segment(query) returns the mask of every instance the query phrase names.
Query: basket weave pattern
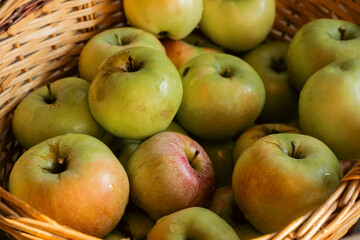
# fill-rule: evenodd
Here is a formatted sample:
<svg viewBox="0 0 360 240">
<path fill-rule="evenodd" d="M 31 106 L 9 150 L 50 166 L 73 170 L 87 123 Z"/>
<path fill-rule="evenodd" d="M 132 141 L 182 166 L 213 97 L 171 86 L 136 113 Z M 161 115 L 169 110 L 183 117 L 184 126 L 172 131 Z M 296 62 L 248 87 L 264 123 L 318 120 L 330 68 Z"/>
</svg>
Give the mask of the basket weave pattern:
<svg viewBox="0 0 360 240">
<path fill-rule="evenodd" d="M 100 31 L 110 28 L 124 26 L 126 20 L 122 11 L 122 0 L 8 0 L 0 2 L 0 180 L 0 184 L 5 189 L 0 189 L 0 195 L 4 200 L 0 205 L 0 228 L 9 233 L 16 239 L 97 239 L 80 233 L 60 225 L 11 195 L 6 190 L 9 174 L 14 162 L 23 153 L 23 149 L 16 141 L 11 129 L 11 121 L 12 113 L 17 104 L 28 94 L 35 89 L 49 82 L 65 76 L 76 75 L 79 54 L 85 42 Z M 324 204 L 310 213 L 296 220 L 279 233 L 262 236 L 257 240 L 274 239 L 339 239 L 357 222 L 360 216 L 360 205 L 359 198 L 360 165 L 358 161 L 343 179 L 342 185 Z M 298 29 L 307 22 L 319 18 L 337 18 L 346 20 L 360 25 L 360 0 L 277 0 L 277 14 L 275 24 L 268 38 L 272 39 L 290 41 Z"/>
</svg>

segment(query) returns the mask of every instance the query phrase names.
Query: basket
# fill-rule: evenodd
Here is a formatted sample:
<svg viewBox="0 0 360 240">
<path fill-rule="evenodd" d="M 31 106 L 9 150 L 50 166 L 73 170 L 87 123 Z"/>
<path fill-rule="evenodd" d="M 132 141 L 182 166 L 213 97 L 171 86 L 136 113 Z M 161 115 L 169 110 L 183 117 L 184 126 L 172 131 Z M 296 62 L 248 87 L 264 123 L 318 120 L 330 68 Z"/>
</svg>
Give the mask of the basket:
<svg viewBox="0 0 360 240">
<path fill-rule="evenodd" d="M 17 104 L 28 94 L 35 89 L 49 82 L 66 76 L 77 75 L 77 66 L 79 54 L 85 42 L 100 31 L 114 27 L 120 27 L 126 25 L 126 20 L 122 10 L 122 0 L 6 0 L 0 2 L 0 152 L 0 196 L 3 200 L 0 204 L 0 228 L 16 239 L 99 239 L 81 233 L 61 225 L 34 209 L 29 205 L 16 198 L 6 191 L 9 174 L 12 167 L 17 158 L 23 153 L 23 149 L 16 140 L 12 132 L 11 121 L 13 111 Z M 257 240 L 280 239 L 338 239 L 345 235 L 348 231 L 358 220 L 360 216 L 359 186 L 360 174 L 360 162 L 356 162 L 348 173 L 343 177 L 341 186 L 324 204 L 308 214 L 297 219 L 280 232 L 267 235 L 257 238 Z M 317 18 L 337 18 L 347 20 L 360 25 L 360 0 L 277 0 L 277 14 L 275 23 L 267 39 L 290 41 L 298 29 L 307 22 Z"/>
</svg>

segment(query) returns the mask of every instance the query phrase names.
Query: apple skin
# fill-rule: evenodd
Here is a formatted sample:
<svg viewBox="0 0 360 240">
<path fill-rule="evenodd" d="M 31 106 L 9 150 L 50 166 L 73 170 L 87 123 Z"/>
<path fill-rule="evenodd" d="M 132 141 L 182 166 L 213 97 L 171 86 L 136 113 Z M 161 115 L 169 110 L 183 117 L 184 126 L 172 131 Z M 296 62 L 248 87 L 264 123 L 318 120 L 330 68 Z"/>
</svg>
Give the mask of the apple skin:
<svg viewBox="0 0 360 240">
<path fill-rule="evenodd" d="M 253 124 L 261 112 L 265 101 L 265 89 L 261 79 L 254 69 L 248 64 L 238 57 L 222 53 L 211 53 L 198 56 L 187 62 L 179 71 L 182 78 L 183 88 L 183 100 L 175 118 L 183 128 L 188 132 L 199 138 L 211 141 L 221 141 L 232 138 Z"/>
<path fill-rule="evenodd" d="M 151 229 L 155 224 L 155 221 L 150 218 L 145 212 L 140 209 L 131 209 L 130 211 L 127 209 L 118 226 L 121 232 L 125 233 L 126 236 L 130 237 L 130 239 L 142 240 L 146 240 L 147 236 Z"/>
<path fill-rule="evenodd" d="M 211 40 L 215 43 L 226 48 L 237 52 L 241 51 L 245 51 L 255 47 L 263 41 L 269 33 L 273 25 L 275 18 L 276 7 L 275 6 L 275 0 L 245 0 L 241 1 L 235 0 L 204 0 L 204 8 L 202 18 L 199 26 L 202 32 Z"/>
<path fill-rule="evenodd" d="M 286 56 L 289 43 L 284 41 L 271 41 L 262 44 L 253 49 L 244 56 L 243 59 L 254 68 L 254 69 L 259 75 L 264 83 L 266 95 L 265 103 L 262 111 L 256 122 L 259 123 L 285 123 L 297 117 L 298 109 L 298 102 L 299 94 L 295 87 L 292 85 L 286 65 Z"/>
<path fill-rule="evenodd" d="M 179 0 L 160 0 L 156 1 L 150 0 L 124 0 L 123 3 L 125 15 L 131 26 L 144 29 L 154 34 L 158 37 L 168 37 L 172 39 L 181 39 L 187 36 L 195 29 L 199 22 L 200 22 L 203 10 L 203 0 L 189 0 L 185 1 Z"/>
<path fill-rule="evenodd" d="M 212 211 L 218 215 L 222 218 L 231 226 L 232 226 L 235 231 L 241 240 L 249 240 L 263 235 L 251 225 L 245 217 L 244 215 L 236 204 L 231 186 L 224 186 L 216 189 L 214 196 L 208 209 Z"/>
<path fill-rule="evenodd" d="M 152 136 L 141 143 L 139 147 L 133 152 L 128 163 L 126 170 L 129 177 L 131 191 L 130 198 L 137 206 L 146 211 L 151 218 L 156 220 L 163 216 L 184 208 L 195 206 L 206 206 L 210 200 L 215 190 L 215 173 L 211 162 L 208 156 L 202 147 L 195 141 L 189 137 L 175 132 L 162 132 Z M 195 153 L 197 150 L 199 151 L 197 157 Z"/>
<path fill-rule="evenodd" d="M 116 28 L 105 30 L 99 33 L 90 39 L 85 45 L 82 50 L 80 54 L 79 61 L 79 73 L 81 78 L 91 82 L 98 72 L 101 64 L 104 60 L 119 51 L 124 49 L 133 47 L 137 46 L 141 46 L 150 47 L 159 50 L 165 54 L 165 50 L 160 41 L 152 34 L 142 29 L 135 28 L 131 27 L 122 27 L 120 28 Z"/>
<path fill-rule="evenodd" d="M 99 72 L 93 80 L 90 86 L 89 95 L 89 104 L 91 112 L 98 123 L 109 132 L 118 137 L 128 139 L 136 139 L 141 140 L 167 128 L 175 116 L 181 103 L 182 99 L 183 91 L 181 79 L 177 70 L 167 56 L 159 51 L 148 47 L 133 47 L 116 53 L 103 62 Z"/>
<path fill-rule="evenodd" d="M 84 134 L 74 134 L 70 133 L 46 140 L 27 150 L 15 163 L 9 178 L 9 192 L 23 200 L 54 220 L 84 233 L 99 237 L 103 237 L 113 230 L 123 215 L 129 199 L 129 182 L 125 170 L 108 147 L 98 139 Z M 64 163 L 59 163 L 59 159 L 63 159 Z"/>
<path fill-rule="evenodd" d="M 107 137 L 107 133 L 94 119 L 90 111 L 88 100 L 89 83 L 82 79 L 74 77 L 69 77 L 60 79 L 50 84 L 51 95 L 55 99 L 48 103 L 49 99 L 49 94 L 47 86 L 40 87 L 31 93 L 22 100 L 16 108 L 14 114 L 12 121 L 13 131 L 16 138 L 23 147 L 27 149 L 49 138 L 69 133 L 81 133 L 90 135 L 102 139 Z"/>
<path fill-rule="evenodd" d="M 360 147 L 357 143 L 360 139 L 360 132 L 356 130 L 360 128 L 360 114 L 358 110 L 360 107 L 360 95 L 357 89 L 360 87 L 360 58 L 352 58 L 354 59 L 340 60 L 332 63 L 317 71 L 309 78 L 300 94 L 299 105 L 299 119 L 300 125 L 304 133 L 315 137 L 321 140 L 330 147 L 340 160 L 350 160 L 354 161 L 360 157 Z"/>
<path fill-rule="evenodd" d="M 178 70 L 188 61 L 193 58 L 202 54 L 218 52 L 223 52 L 219 48 L 209 42 L 198 34 L 192 33 L 185 38 L 181 40 L 174 40 L 167 38 L 161 39 L 161 43 L 162 43 L 165 49 L 167 55 L 174 64 Z"/>
<path fill-rule="evenodd" d="M 251 145 L 257 140 L 263 137 L 271 134 L 284 133 L 301 133 L 301 129 L 286 124 L 280 123 L 264 123 L 266 124 L 255 125 L 249 128 L 242 133 L 241 134 L 236 140 L 234 148 L 232 157 L 234 165 L 234 167 L 237 161 L 237 160 L 244 150 Z"/>
<path fill-rule="evenodd" d="M 239 240 L 238 236 L 229 224 L 224 220 L 213 212 L 205 208 L 199 207 L 191 207 L 189 208 L 183 209 L 163 217 L 157 221 L 155 225 L 148 234 L 148 240 L 174 240 L 178 239 L 207 240 Z"/>
<path fill-rule="evenodd" d="M 103 240 L 129 240 L 129 238 L 126 238 L 126 236 L 118 230 L 116 229 L 113 230 L 113 231 L 109 233 L 106 237 L 103 238 Z"/>
<path fill-rule="evenodd" d="M 343 20 L 335 19 L 317 19 L 306 24 L 298 30 L 290 44 L 287 55 L 287 65 L 291 80 L 294 86 L 300 91 L 307 80 L 311 75 L 321 68 L 334 61 L 356 57 L 360 57 L 360 26 Z M 339 30 L 340 27 L 345 27 L 344 40 L 341 40 L 341 34 Z"/>
<path fill-rule="evenodd" d="M 290 133 L 280 133 L 266 136 L 259 139 L 247 148 L 240 156 L 234 168 L 232 186 L 235 200 L 240 209 L 255 228 L 264 234 L 276 232 L 284 228 L 294 220 L 299 217 L 306 214 L 327 200 L 334 191 L 339 187 L 342 176 L 342 169 L 338 160 L 334 154 L 324 143 L 317 139 L 307 135 Z"/>
<path fill-rule="evenodd" d="M 232 160 L 232 156 L 234 145 L 234 141 L 228 140 L 223 142 L 219 142 L 207 141 L 200 139 L 196 141 L 201 145 L 208 155 L 213 165 L 215 173 L 216 179 L 216 186 L 218 187 L 232 185 L 232 174 L 234 166 Z"/>
</svg>

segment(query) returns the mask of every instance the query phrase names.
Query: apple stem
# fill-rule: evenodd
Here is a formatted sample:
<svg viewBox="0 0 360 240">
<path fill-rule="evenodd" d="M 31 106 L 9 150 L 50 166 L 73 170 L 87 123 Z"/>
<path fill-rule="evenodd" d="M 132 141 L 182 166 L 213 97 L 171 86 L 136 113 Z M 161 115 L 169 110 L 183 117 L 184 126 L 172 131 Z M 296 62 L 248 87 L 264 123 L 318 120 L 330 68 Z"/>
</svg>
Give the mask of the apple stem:
<svg viewBox="0 0 360 240">
<path fill-rule="evenodd" d="M 192 165 L 192 164 L 195 160 L 199 154 L 201 152 L 198 150 L 196 150 L 193 156 L 190 160 L 191 161 L 189 161 L 191 165 Z"/>
<path fill-rule="evenodd" d="M 231 76 L 230 72 L 231 74 L 230 68 L 231 67 L 227 66 L 224 71 L 221 75 L 223 76 L 221 77 L 227 78 Z"/>
<path fill-rule="evenodd" d="M 131 56 L 129 56 L 128 60 L 129 60 L 131 71 L 134 71 L 135 69 L 135 62 L 133 57 Z"/>
<path fill-rule="evenodd" d="M 64 162 L 64 158 L 58 158 L 58 163 L 62 165 Z"/>
<path fill-rule="evenodd" d="M 299 151 L 299 146 L 296 141 L 291 141 L 292 150 L 291 157 L 296 158 L 300 157 L 299 156 L 298 149 Z"/>
<path fill-rule="evenodd" d="M 119 46 L 122 46 L 122 42 L 121 38 L 119 34 L 115 34 L 115 36 L 117 40 Z"/>
<path fill-rule="evenodd" d="M 340 33 L 340 40 L 344 40 L 345 39 L 346 27 L 344 26 L 340 26 L 338 29 L 338 30 Z"/>
<path fill-rule="evenodd" d="M 50 103 L 54 103 L 56 99 L 55 98 L 53 94 L 52 95 L 51 87 L 51 83 L 47 83 L 47 85 L 48 93 L 49 97 L 47 102 Z"/>
</svg>

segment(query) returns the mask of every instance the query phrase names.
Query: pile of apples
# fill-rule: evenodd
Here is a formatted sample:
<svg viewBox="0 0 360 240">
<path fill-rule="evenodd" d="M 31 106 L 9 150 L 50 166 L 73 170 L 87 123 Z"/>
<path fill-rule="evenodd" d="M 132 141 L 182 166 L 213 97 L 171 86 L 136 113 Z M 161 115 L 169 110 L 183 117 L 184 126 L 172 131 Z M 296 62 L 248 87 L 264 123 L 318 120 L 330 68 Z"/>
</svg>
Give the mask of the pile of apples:
<svg viewBox="0 0 360 240">
<path fill-rule="evenodd" d="M 79 60 L 79 76 L 60 79 L 34 91 L 21 101 L 14 112 L 12 126 L 17 140 L 26 150 L 16 162 L 10 174 L 9 191 L 60 223 L 99 238 L 114 239 L 124 238 L 157 240 L 168 239 L 248 239 L 281 230 L 292 221 L 323 203 L 338 187 L 343 175 L 342 161 L 353 163 L 360 155 L 360 27 L 347 21 L 331 19 L 314 20 L 303 26 L 290 42 L 266 40 L 275 20 L 275 0 L 232 1 L 226 0 L 160 0 L 156 1 L 124 0 L 124 11 L 130 26 L 105 30 L 88 41 L 82 50 Z"/>
</svg>

